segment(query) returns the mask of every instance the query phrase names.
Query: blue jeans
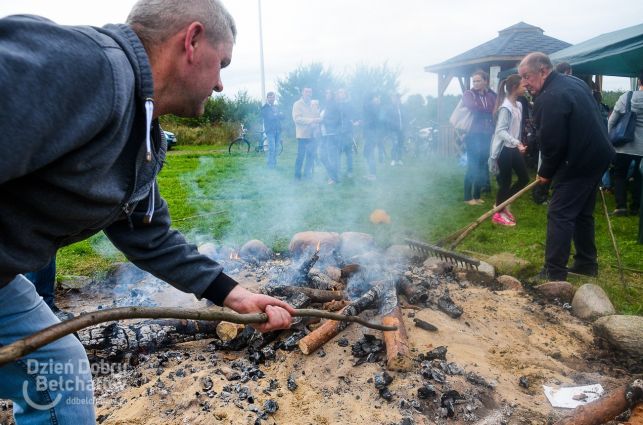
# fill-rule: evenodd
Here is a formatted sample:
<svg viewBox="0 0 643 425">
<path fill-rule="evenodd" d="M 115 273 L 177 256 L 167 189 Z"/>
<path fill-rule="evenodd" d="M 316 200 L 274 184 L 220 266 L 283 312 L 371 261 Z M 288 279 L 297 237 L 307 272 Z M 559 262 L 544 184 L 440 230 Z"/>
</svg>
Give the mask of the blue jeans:
<svg viewBox="0 0 643 425">
<path fill-rule="evenodd" d="M 43 297 L 44 302 L 54 311 L 55 305 L 54 292 L 55 286 L 56 264 L 56 260 L 55 256 L 50 262 L 50 263 L 42 269 L 36 272 L 32 272 L 25 274 L 25 277 L 33 283 L 38 294 Z"/>
<path fill-rule="evenodd" d="M 353 170 L 353 140 L 351 134 L 340 134 L 338 143 L 340 150 L 339 154 L 340 158 L 338 158 L 338 173 L 341 167 L 341 155 L 342 153 L 346 155 L 346 171 L 348 175 L 352 174 Z"/>
<path fill-rule="evenodd" d="M 315 141 L 312 139 L 297 139 L 298 143 L 298 147 L 295 165 L 295 179 L 302 179 L 302 165 L 303 167 L 303 178 L 310 178 L 312 175 L 313 167 L 315 159 Z"/>
<path fill-rule="evenodd" d="M 269 168 L 273 168 L 276 166 L 277 150 L 281 142 L 280 140 L 280 136 L 279 132 L 275 131 L 276 132 L 265 132 L 268 139 L 268 155 L 267 164 Z"/>
<path fill-rule="evenodd" d="M 340 141 L 339 137 L 335 135 L 324 136 L 322 150 L 322 162 L 326 168 L 327 172 L 329 178 L 336 182 L 339 182 L 339 171 L 340 149 L 339 145 Z"/>
<path fill-rule="evenodd" d="M 464 181 L 464 201 L 475 199 L 479 199 L 481 190 L 488 182 L 488 177 L 487 161 L 489 156 L 491 136 L 485 133 L 468 133 L 465 137 L 464 141 L 466 146 L 467 162 L 467 169 Z"/>
<path fill-rule="evenodd" d="M 62 425 L 95 424 L 95 419 L 92 377 L 86 353 L 79 341 L 72 335 L 67 335 L 12 363 L 0 367 L 0 398 L 13 400 L 14 417 L 17 425 L 45 424 Z M 0 288 L 0 345 L 4 346 L 59 322 L 55 315 L 36 292 L 34 285 L 23 276 L 18 274 L 7 286 Z"/>
</svg>

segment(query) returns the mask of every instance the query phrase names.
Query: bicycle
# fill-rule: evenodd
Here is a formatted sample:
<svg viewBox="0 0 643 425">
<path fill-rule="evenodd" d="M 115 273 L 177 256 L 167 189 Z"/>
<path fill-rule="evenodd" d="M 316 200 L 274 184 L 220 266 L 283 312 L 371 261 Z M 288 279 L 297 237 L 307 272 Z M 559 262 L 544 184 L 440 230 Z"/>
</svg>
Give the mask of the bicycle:
<svg viewBox="0 0 643 425">
<path fill-rule="evenodd" d="M 245 153 L 245 154 L 249 153 L 251 145 L 250 144 L 246 137 L 247 131 L 244 125 L 241 123 L 239 135 L 229 143 L 228 150 L 229 154 L 240 154 Z"/>
</svg>

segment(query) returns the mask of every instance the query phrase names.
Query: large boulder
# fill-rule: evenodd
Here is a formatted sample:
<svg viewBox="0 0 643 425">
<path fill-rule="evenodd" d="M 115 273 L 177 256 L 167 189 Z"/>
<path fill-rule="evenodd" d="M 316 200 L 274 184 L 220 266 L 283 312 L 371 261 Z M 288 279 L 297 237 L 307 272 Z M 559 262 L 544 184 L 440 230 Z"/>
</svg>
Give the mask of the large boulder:
<svg viewBox="0 0 643 425">
<path fill-rule="evenodd" d="M 340 248 L 340 237 L 338 233 L 330 232 L 307 231 L 305 232 L 300 232 L 294 235 L 289 244 L 289 250 L 294 257 L 298 257 L 305 253 L 311 254 L 316 250 L 318 243 L 320 251 L 319 253 L 320 257 L 328 256 Z"/>
<path fill-rule="evenodd" d="M 643 317 L 639 316 L 612 315 L 597 319 L 594 323 L 594 330 L 597 335 L 607 340 L 615 348 L 635 356 L 643 356 Z"/>
<path fill-rule="evenodd" d="M 373 250 L 375 246 L 374 238 L 370 234 L 357 232 L 345 232 L 340 235 L 340 255 L 345 259 L 349 259 L 354 256 L 360 255 L 366 252 Z"/>
<path fill-rule="evenodd" d="M 564 281 L 551 281 L 538 285 L 534 288 L 538 293 L 546 299 L 551 300 L 558 300 L 564 303 L 568 303 L 572 301 L 574 294 L 575 290 L 572 284 L 568 282 Z"/>
<path fill-rule="evenodd" d="M 270 259 L 272 255 L 272 252 L 262 241 L 254 239 L 247 242 L 241 247 L 239 253 L 239 257 L 247 261 L 266 261 Z"/>
<path fill-rule="evenodd" d="M 520 276 L 526 274 L 532 266 L 531 263 L 526 260 L 516 257 L 513 253 L 503 252 L 487 258 L 486 260 L 489 264 L 493 265 L 497 273 L 501 275 Z"/>
<path fill-rule="evenodd" d="M 604 290 L 599 286 L 592 284 L 584 284 L 576 291 L 572 301 L 572 311 L 575 316 L 585 320 L 593 320 L 599 317 L 611 315 L 615 314 L 615 309 Z"/>
</svg>

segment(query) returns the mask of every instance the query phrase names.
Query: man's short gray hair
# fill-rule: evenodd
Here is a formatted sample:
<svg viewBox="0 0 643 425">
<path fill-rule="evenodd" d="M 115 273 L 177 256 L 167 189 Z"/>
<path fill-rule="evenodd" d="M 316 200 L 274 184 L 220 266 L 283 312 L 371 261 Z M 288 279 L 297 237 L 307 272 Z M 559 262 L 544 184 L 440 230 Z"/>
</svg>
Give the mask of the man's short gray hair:
<svg viewBox="0 0 643 425">
<path fill-rule="evenodd" d="M 235 41 L 236 37 L 236 26 L 233 18 L 227 10 L 219 0 L 192 0 L 188 1 L 174 0 L 139 0 L 133 7 L 126 21 L 146 45 L 155 45 L 163 42 L 186 26 L 195 21 L 201 22 L 204 26 L 207 38 L 212 42 Z"/>
<path fill-rule="evenodd" d="M 551 61 L 547 55 L 541 52 L 535 52 L 527 55 L 521 62 L 519 66 L 527 66 L 532 72 L 536 72 L 542 69 L 553 70 L 553 65 Z"/>
</svg>

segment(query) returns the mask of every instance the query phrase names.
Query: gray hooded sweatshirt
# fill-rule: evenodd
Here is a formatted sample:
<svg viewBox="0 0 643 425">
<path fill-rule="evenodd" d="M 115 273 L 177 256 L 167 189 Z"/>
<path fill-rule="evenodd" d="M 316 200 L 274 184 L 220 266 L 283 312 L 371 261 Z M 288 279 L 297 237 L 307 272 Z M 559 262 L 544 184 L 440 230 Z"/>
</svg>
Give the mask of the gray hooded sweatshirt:
<svg viewBox="0 0 643 425">
<path fill-rule="evenodd" d="M 155 180 L 165 159 L 166 143 L 157 121 L 152 121 L 153 85 L 151 68 L 144 48 L 136 34 L 126 25 L 109 25 L 102 28 L 61 26 L 41 17 L 23 15 L 0 19 L 0 286 L 10 281 L 18 274 L 41 269 L 48 263 L 58 248 L 84 239 L 100 231 L 136 265 L 178 288 L 221 304 L 236 283 L 224 274 L 219 264 L 202 255 L 178 232 L 171 229 L 167 204 L 160 196 Z"/>
</svg>

